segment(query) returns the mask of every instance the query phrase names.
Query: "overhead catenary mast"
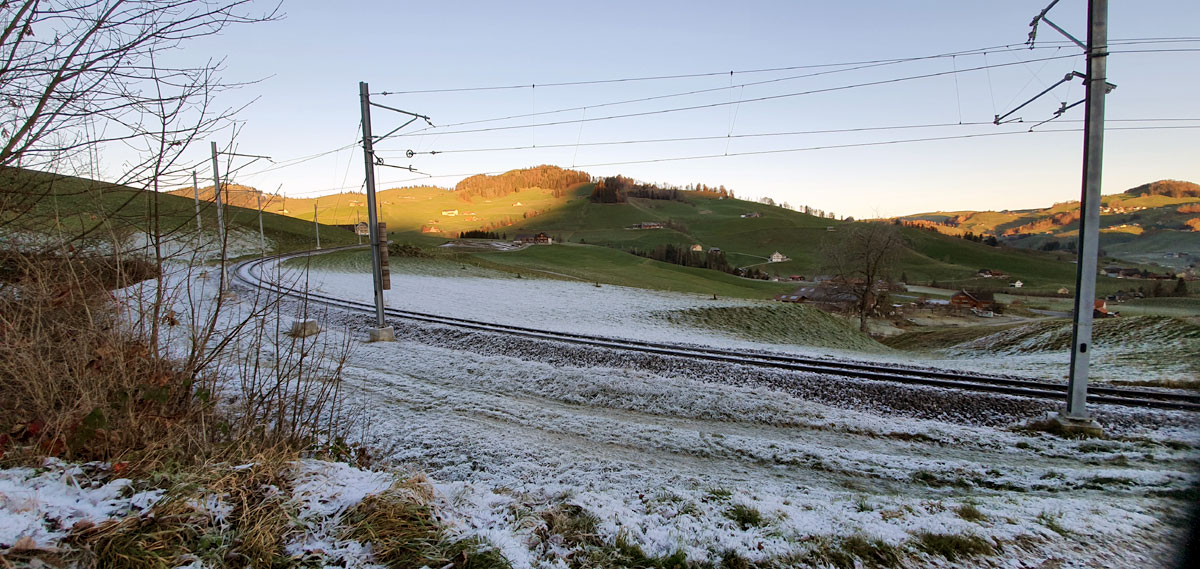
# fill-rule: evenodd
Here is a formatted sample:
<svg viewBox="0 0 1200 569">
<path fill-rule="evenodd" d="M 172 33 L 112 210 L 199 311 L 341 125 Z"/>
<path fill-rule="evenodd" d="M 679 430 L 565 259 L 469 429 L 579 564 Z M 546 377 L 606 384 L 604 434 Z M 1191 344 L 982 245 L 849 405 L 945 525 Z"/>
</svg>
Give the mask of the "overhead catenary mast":
<svg viewBox="0 0 1200 569">
<path fill-rule="evenodd" d="M 997 115 L 994 122 L 998 125 L 1017 110 L 1062 84 L 1078 77 L 1084 79 L 1085 99 L 1070 105 L 1063 103 L 1051 119 L 1038 123 L 1035 127 L 1062 116 L 1065 111 L 1081 103 L 1085 105 L 1084 143 L 1079 238 L 1069 374 L 1068 393 L 1065 409 L 1054 418 L 1065 428 L 1085 432 L 1099 432 L 1100 428 L 1087 411 L 1087 387 L 1092 346 L 1092 337 L 1098 263 L 1105 97 L 1116 86 L 1106 81 L 1108 0 L 1088 0 L 1088 29 L 1086 45 L 1045 16 L 1060 0 L 1054 0 L 1033 19 L 1027 43 L 1032 50 L 1039 24 L 1043 22 L 1086 51 L 1087 73 L 1073 72 L 1025 103 L 1004 115 Z"/>
<path fill-rule="evenodd" d="M 394 341 L 394 328 L 385 325 L 383 290 L 390 288 L 390 279 L 386 273 L 387 235 L 378 219 L 374 167 L 380 165 L 416 172 L 415 168 L 385 164 L 374 152 L 374 142 L 388 138 L 419 118 L 424 120 L 432 126 L 429 117 L 371 102 L 369 88 L 367 82 L 360 82 L 359 89 L 362 120 L 365 173 L 365 184 L 367 195 L 369 240 L 372 253 L 372 267 L 376 313 L 376 327 L 370 330 L 370 341 Z M 409 116 L 410 120 L 380 137 L 372 136 L 370 111 L 372 106 Z"/>
<path fill-rule="evenodd" d="M 1086 401 L 1098 261 L 1105 97 L 1110 88 L 1106 81 L 1107 35 L 1107 16 L 1108 0 L 1090 0 L 1088 8 L 1087 69 L 1086 80 L 1083 174 L 1077 272 L 1069 384 L 1069 396 L 1062 421 L 1084 428 L 1098 428 L 1087 412 Z"/>
<path fill-rule="evenodd" d="M 367 195 L 369 240 L 372 256 L 372 274 L 376 314 L 376 326 L 368 332 L 370 341 L 394 341 L 394 328 L 385 325 L 384 314 L 384 302 L 382 284 L 382 270 L 381 255 L 387 252 L 381 250 L 379 242 L 381 238 L 377 225 L 378 218 L 375 189 L 374 162 L 370 114 L 370 96 L 367 83 L 360 81 L 360 92 L 365 173 L 365 183 Z"/>
</svg>

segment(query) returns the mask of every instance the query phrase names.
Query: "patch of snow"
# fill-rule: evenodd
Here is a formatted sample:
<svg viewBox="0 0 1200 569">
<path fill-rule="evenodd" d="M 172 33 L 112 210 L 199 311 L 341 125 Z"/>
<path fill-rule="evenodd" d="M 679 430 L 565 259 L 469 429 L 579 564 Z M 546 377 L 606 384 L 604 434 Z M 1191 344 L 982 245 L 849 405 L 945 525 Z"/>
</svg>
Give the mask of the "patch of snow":
<svg viewBox="0 0 1200 569">
<path fill-rule="evenodd" d="M 62 537 L 78 522 L 98 523 L 114 517 L 119 517 L 153 503 L 158 497 L 145 493 L 136 494 L 138 504 L 124 496 L 132 482 L 126 479 L 117 479 L 102 483 L 90 482 L 79 465 L 68 465 L 53 459 L 47 461 L 43 469 L 23 468 L 0 469 L 0 548 L 10 547 L 21 537 L 30 537 L 37 545 L 44 546 Z"/>
<path fill-rule="evenodd" d="M 343 514 L 363 500 L 366 496 L 386 491 L 397 479 L 390 473 L 366 471 L 358 469 L 343 463 L 333 463 L 307 459 L 299 462 L 294 469 L 292 502 L 301 509 L 296 519 L 302 524 L 302 532 L 286 545 L 286 551 L 293 556 L 318 551 L 330 557 L 354 561 L 364 559 L 365 546 L 357 541 L 340 539 L 337 535 Z"/>
</svg>

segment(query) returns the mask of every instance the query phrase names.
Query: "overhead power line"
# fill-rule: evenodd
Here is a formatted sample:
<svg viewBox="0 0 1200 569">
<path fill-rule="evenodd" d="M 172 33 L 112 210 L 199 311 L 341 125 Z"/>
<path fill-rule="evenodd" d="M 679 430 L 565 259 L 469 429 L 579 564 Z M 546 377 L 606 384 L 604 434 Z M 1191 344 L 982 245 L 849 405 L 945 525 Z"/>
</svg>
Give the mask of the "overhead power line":
<svg viewBox="0 0 1200 569">
<path fill-rule="evenodd" d="M 1024 44 L 1008 44 L 932 55 L 835 63 L 815 64 L 768 68 L 714 71 L 685 74 L 668 74 L 648 76 L 540 83 L 536 82 L 516 84 L 445 88 L 398 90 L 388 90 L 370 93 L 383 96 L 415 94 L 431 94 L 543 88 L 584 86 L 604 84 L 639 82 L 725 76 L 732 74 L 756 74 L 844 66 L 887 63 L 896 63 L 967 55 L 1006 50 L 1052 49 L 1072 44 L 1065 41 L 1039 42 L 1043 44 L 1032 48 Z M 1200 41 L 1200 37 L 1131 38 L 1110 41 L 1110 45 L 1131 45 L 1161 43 L 1175 43 Z"/>
<path fill-rule="evenodd" d="M 606 141 L 501 147 L 436 150 L 412 153 L 433 155 L 442 154 L 543 149 L 621 145 L 679 142 L 787 136 L 842 133 L 930 128 L 966 126 L 992 125 L 990 122 L 955 123 L 941 123 L 834 129 L 757 133 L 750 133 L 704 136 Z"/>
<path fill-rule="evenodd" d="M 738 104 L 768 101 L 807 95 L 840 91 L 866 87 L 883 85 L 969 72 L 992 68 L 1007 67 L 1032 62 L 1056 60 L 1079 57 L 1073 54 L 1044 57 L 1025 61 L 1002 63 L 945 71 L 941 71 L 859 83 L 756 97 L 646 111 L 577 119 L 568 119 L 530 124 L 513 125 L 443 131 L 435 131 L 439 135 L 451 135 L 532 128 L 646 116 L 719 107 Z M 396 137 L 409 137 L 431 130 L 426 128 Z"/>
<path fill-rule="evenodd" d="M 563 148 L 610 146 L 645 144 L 755 138 L 848 133 L 935 128 L 962 127 L 993 125 L 994 121 L 982 121 L 978 122 L 957 122 L 846 128 L 754 133 L 683 137 L 582 142 L 516 146 L 484 147 L 413 152 L 413 155 L 426 154 L 430 155 L 550 149 Z M 1178 122 L 1183 121 L 1200 122 L 1200 118 L 1150 118 L 1148 119 L 1110 119 L 1110 122 Z M 1082 122 L 1077 119 L 1059 122 Z M 1022 120 L 1016 120 L 1011 123 L 1022 123 Z"/>
<path fill-rule="evenodd" d="M 620 105 L 638 103 L 748 87 L 860 70 L 917 61 L 948 57 L 980 54 L 993 48 L 984 48 L 980 50 L 897 59 L 877 60 L 851 63 L 825 64 L 780 68 L 776 70 L 792 70 L 804 68 L 819 68 L 838 67 L 842 68 L 809 73 L 723 86 L 685 91 L 631 99 L 597 103 L 581 106 L 458 122 L 440 125 L 445 128 L 518 119 Z M 1027 47 L 1001 49 L 997 52 L 1020 52 L 1027 51 Z M 736 71 L 718 73 L 721 75 L 728 74 L 731 78 Z M 756 73 L 761 71 L 740 72 L 743 73 Z"/>
<path fill-rule="evenodd" d="M 869 147 L 956 140 L 1057 133 L 1080 133 L 1082 128 L 1059 128 L 1029 131 L 1021 130 L 903 139 L 800 147 L 724 153 L 718 154 L 707 154 L 583 164 L 576 165 L 577 168 L 686 161 L 743 156 L 776 154 L 863 147 Z M 422 177 L 386 181 L 380 184 L 398 184 L 436 179 L 499 174 L 508 170 L 430 175 Z M 1200 129 L 1200 125 L 1173 125 L 1171 126 L 1145 126 L 1113 127 L 1105 130 L 1112 131 L 1136 131 L 1190 129 Z M 325 191 L 340 191 L 348 188 L 333 188 Z M 1154 119 L 1158 120 L 1198 120 L 1196 119 Z"/>
<path fill-rule="evenodd" d="M 891 84 L 963 73 L 1020 65 L 1037 62 L 1058 60 L 1081 57 L 1077 54 L 1044 57 L 1025 60 L 934 72 L 866 82 L 765 96 L 654 110 L 576 119 L 568 119 L 536 123 L 443 131 L 435 130 L 441 127 L 429 127 L 393 137 L 394 138 L 409 137 L 427 133 L 431 131 L 439 135 L 452 135 L 524 129 L 602 121 L 655 115 L 782 99 L 807 95 L 841 91 L 859 88 Z M 1187 52 L 1200 50 L 1193 49 L 1139 50 L 1110 50 L 1110 54 L 1125 53 Z"/>
</svg>

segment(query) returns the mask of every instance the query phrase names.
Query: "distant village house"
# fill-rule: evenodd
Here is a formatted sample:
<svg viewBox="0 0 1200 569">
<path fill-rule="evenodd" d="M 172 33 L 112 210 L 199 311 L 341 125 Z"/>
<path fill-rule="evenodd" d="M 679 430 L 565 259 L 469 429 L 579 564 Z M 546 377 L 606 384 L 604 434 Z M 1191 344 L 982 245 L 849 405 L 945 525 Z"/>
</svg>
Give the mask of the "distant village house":
<svg viewBox="0 0 1200 569">
<path fill-rule="evenodd" d="M 822 285 L 808 285 L 799 287 L 789 294 L 787 293 L 775 296 L 775 300 L 792 303 L 811 303 L 824 305 L 829 308 L 844 309 L 851 307 L 858 301 L 858 297 L 846 285 L 827 282 Z"/>
<path fill-rule="evenodd" d="M 769 263 L 775 263 L 784 262 L 790 260 L 790 259 L 781 253 L 777 251 L 769 255 Z"/>
<path fill-rule="evenodd" d="M 990 292 L 975 292 L 962 290 L 951 296 L 950 303 L 953 306 L 959 308 L 966 308 L 982 310 L 991 310 L 995 304 L 994 294 Z"/>
<path fill-rule="evenodd" d="M 519 244 L 553 244 L 553 239 L 544 232 L 540 232 L 536 234 L 519 234 L 514 238 L 514 243 Z"/>
</svg>

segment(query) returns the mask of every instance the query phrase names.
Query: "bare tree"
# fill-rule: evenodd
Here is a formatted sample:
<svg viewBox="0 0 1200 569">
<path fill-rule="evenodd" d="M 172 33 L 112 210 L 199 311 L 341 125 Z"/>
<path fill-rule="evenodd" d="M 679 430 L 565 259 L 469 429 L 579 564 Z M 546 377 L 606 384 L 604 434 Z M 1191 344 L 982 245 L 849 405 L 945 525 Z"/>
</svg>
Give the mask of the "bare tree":
<svg viewBox="0 0 1200 569">
<path fill-rule="evenodd" d="M 193 64 L 178 63 L 186 59 L 178 50 L 190 40 L 213 35 L 232 25 L 275 19 L 277 5 L 268 6 L 264 13 L 252 13 L 249 0 L 29 0 L 0 2 L 0 179 L 0 225 L 15 223 L 55 190 L 56 174 L 82 174 L 141 189 L 157 189 L 156 184 L 183 169 L 177 162 L 191 143 L 223 126 L 236 109 L 215 109 L 213 96 L 232 85 L 222 83 L 217 76 L 221 62 L 209 59 Z M 118 172 L 100 176 L 100 155 L 111 148 L 122 156 Z M 112 220 L 99 219 L 88 228 L 77 228 L 82 233 L 93 231 Z M 49 174 L 44 176 L 23 175 L 27 169 Z"/>
<path fill-rule="evenodd" d="M 836 237 L 827 240 L 822 247 L 823 266 L 842 282 L 846 290 L 853 293 L 856 299 L 855 310 L 859 317 L 860 331 L 867 331 L 867 319 L 885 301 L 888 286 L 893 280 L 892 272 L 906 246 L 902 235 L 894 225 L 883 223 L 860 223 L 844 225 L 839 230 Z"/>
</svg>

